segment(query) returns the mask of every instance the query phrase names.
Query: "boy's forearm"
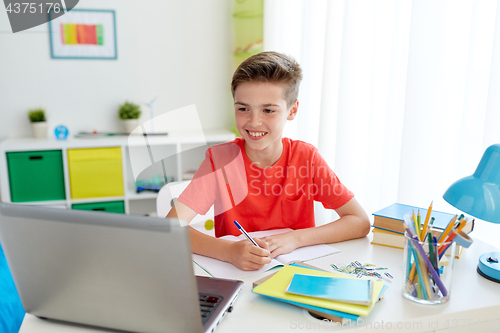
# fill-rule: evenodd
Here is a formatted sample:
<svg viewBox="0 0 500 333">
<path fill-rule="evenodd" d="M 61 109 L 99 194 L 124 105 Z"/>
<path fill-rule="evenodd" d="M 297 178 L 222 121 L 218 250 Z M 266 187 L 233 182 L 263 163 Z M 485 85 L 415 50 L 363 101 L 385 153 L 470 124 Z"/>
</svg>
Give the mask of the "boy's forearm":
<svg viewBox="0 0 500 333">
<path fill-rule="evenodd" d="M 198 254 L 218 259 L 224 261 L 230 261 L 228 256 L 230 241 L 216 238 L 202 233 L 193 228 L 188 226 L 190 235 L 192 252 Z M 175 206 L 170 210 L 166 217 L 169 218 L 181 218 L 189 223 L 197 214 L 196 212 L 181 202 L 177 202 Z"/>
<path fill-rule="evenodd" d="M 366 236 L 370 230 L 370 223 L 367 214 L 355 198 L 353 198 L 341 207 L 339 207 L 336 211 L 340 217 L 339 219 L 319 227 L 306 229 L 296 230 L 297 234 L 297 241 L 300 246 L 305 246 L 319 244 L 325 244 L 339 242 L 352 239 L 360 238 Z"/>
<path fill-rule="evenodd" d="M 339 242 L 363 237 L 367 235 L 370 229 L 369 219 L 362 216 L 351 215 L 347 215 L 337 220 L 315 228 L 300 229 L 293 231 L 297 234 L 298 243 L 300 247 L 319 244 L 326 244 Z"/>
<path fill-rule="evenodd" d="M 226 240 L 222 239 L 213 237 L 205 234 L 189 226 L 190 237 L 191 241 L 192 252 L 198 254 L 229 262 L 229 258 L 228 254 L 229 250 L 229 246 L 233 242 Z"/>
</svg>

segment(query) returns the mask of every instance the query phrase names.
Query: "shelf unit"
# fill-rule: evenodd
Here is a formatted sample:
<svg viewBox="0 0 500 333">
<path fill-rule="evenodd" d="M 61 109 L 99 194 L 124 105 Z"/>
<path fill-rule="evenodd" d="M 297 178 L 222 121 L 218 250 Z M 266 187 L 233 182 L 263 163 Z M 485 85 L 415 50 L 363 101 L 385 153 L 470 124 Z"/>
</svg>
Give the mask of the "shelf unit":
<svg viewBox="0 0 500 333">
<path fill-rule="evenodd" d="M 155 211 L 157 193 L 149 191 L 138 193 L 136 191 L 135 181 L 148 179 L 156 175 L 163 176 L 165 171 L 170 181 L 176 181 L 183 180 L 182 175 L 190 170 L 196 170 L 204 158 L 204 153 L 209 146 L 233 140 L 235 136 L 232 132 L 224 130 L 206 131 L 202 134 L 186 132 L 178 133 L 172 132 L 165 136 L 161 135 L 152 135 L 148 136 L 149 152 L 168 156 L 155 163 L 151 162 L 135 179 L 130 159 L 131 149 L 148 149 L 144 145 L 144 136 L 126 137 L 73 138 L 66 140 L 22 138 L 7 139 L 0 142 L 0 193 L 2 201 L 12 203 L 11 188 L 7 154 L 15 152 L 40 152 L 54 150 L 60 150 L 62 154 L 65 200 L 26 201 L 13 203 L 19 204 L 42 205 L 71 209 L 73 204 L 97 203 L 117 201 L 123 201 L 125 213 L 141 215 Z M 114 148 L 121 149 L 121 162 L 123 178 L 123 195 L 74 199 L 71 195 L 71 187 L 69 169 L 68 150 L 75 149 Z M 36 182 L 29 186 L 37 186 Z"/>
</svg>

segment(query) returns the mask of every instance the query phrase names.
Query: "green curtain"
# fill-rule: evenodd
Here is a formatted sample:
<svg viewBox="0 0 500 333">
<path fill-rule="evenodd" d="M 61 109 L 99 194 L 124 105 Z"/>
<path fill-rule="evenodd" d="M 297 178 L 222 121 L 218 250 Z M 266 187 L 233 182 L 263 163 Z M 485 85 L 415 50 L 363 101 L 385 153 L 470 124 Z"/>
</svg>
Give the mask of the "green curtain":
<svg viewBox="0 0 500 333">
<path fill-rule="evenodd" d="M 264 0 L 234 0 L 233 20 L 234 24 L 235 48 L 233 53 L 234 59 L 235 69 L 240 65 L 242 61 L 253 55 L 263 51 L 263 16 Z M 233 116 L 233 124 L 232 131 L 238 136 L 239 136 Z"/>
<path fill-rule="evenodd" d="M 234 6 L 233 17 L 235 33 L 235 40 L 234 61 L 236 67 L 244 60 L 252 55 L 263 51 L 263 16 L 264 0 L 234 0 Z"/>
</svg>

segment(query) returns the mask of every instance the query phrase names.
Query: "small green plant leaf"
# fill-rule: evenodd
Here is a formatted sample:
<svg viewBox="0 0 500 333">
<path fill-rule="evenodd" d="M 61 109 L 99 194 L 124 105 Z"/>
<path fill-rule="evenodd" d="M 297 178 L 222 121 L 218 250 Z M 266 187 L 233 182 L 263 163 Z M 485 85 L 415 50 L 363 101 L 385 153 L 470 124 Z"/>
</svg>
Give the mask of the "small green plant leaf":
<svg viewBox="0 0 500 333">
<path fill-rule="evenodd" d="M 31 122 L 46 122 L 45 111 L 43 108 L 38 108 L 36 109 L 32 109 L 28 111 L 28 115 Z"/>
<path fill-rule="evenodd" d="M 129 102 L 125 102 L 124 104 L 120 105 L 119 110 L 119 118 L 123 120 L 130 119 L 137 119 L 139 118 L 141 114 L 141 110 L 139 105 Z"/>
</svg>

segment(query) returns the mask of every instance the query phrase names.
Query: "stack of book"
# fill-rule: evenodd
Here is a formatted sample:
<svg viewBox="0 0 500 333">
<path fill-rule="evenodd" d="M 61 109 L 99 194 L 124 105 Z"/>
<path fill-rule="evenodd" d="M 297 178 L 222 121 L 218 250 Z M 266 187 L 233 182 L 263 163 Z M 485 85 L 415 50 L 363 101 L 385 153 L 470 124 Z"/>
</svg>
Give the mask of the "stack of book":
<svg viewBox="0 0 500 333">
<path fill-rule="evenodd" d="M 403 216 L 408 213 L 422 214 L 422 218 L 425 218 L 428 210 L 423 208 L 395 203 L 374 213 L 373 233 L 372 244 L 380 245 L 403 249 L 405 242 L 403 222 Z M 431 215 L 434 219 L 431 231 L 434 235 L 438 235 L 444 230 L 455 215 L 432 210 Z M 474 221 L 472 220 L 465 225 L 462 231 L 469 234 L 474 228 Z M 463 249 L 461 246 L 457 245 L 455 257 L 459 259 Z"/>
<path fill-rule="evenodd" d="M 344 323 L 351 321 L 357 321 L 360 316 L 367 316 L 371 311 L 378 300 L 382 298 L 383 293 L 387 287 L 382 281 L 358 278 L 337 273 L 332 273 L 306 266 L 300 262 L 294 264 L 286 265 L 278 272 L 254 283 L 253 292 L 283 302 L 305 309 L 315 316 L 337 322 Z"/>
</svg>

